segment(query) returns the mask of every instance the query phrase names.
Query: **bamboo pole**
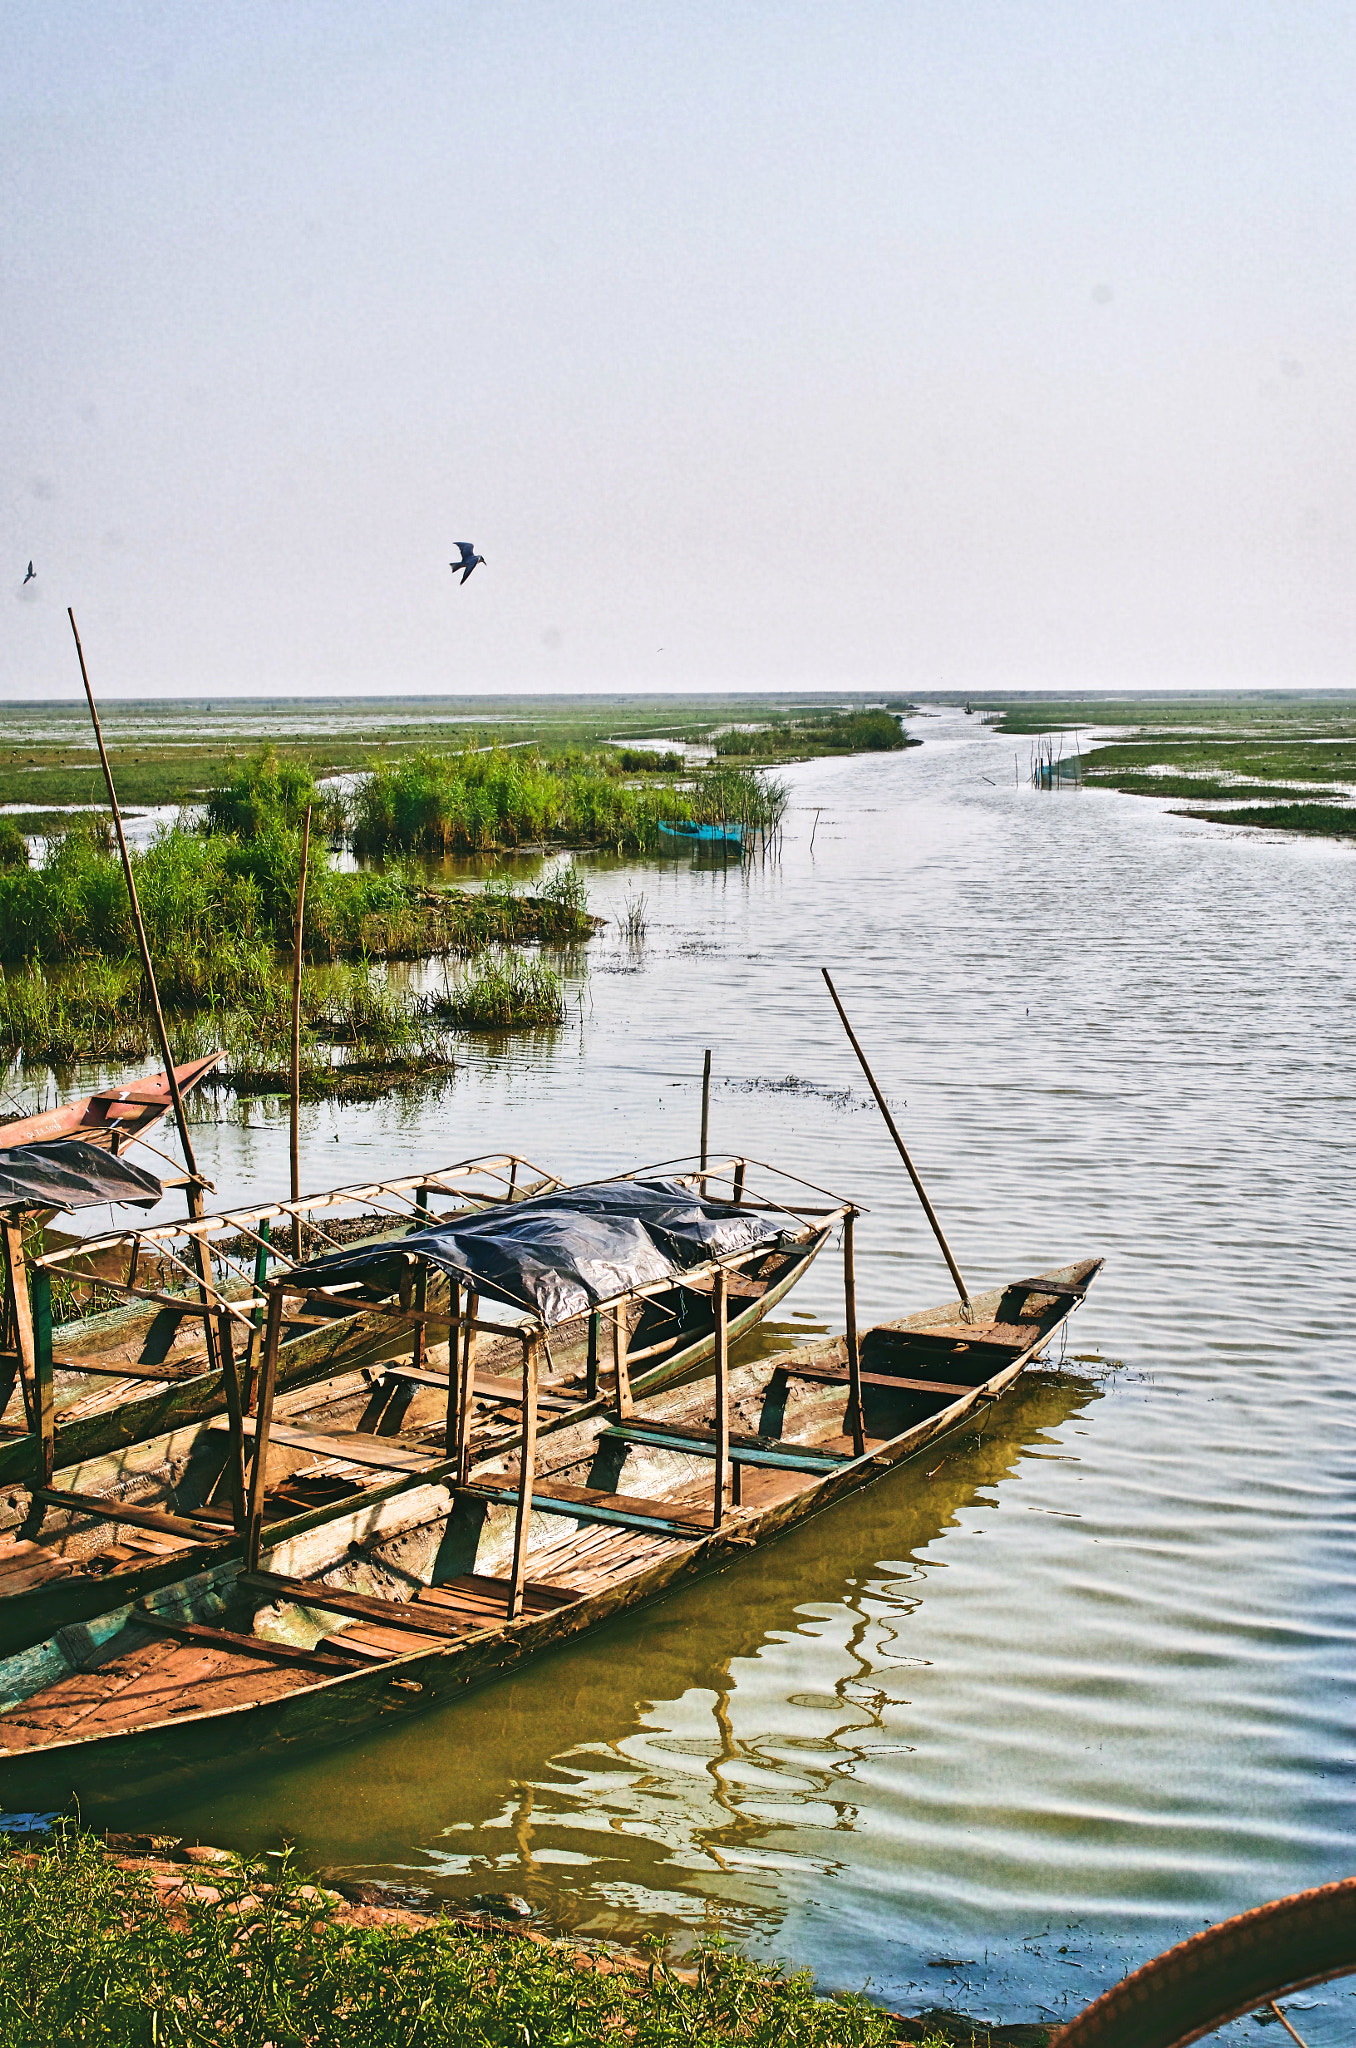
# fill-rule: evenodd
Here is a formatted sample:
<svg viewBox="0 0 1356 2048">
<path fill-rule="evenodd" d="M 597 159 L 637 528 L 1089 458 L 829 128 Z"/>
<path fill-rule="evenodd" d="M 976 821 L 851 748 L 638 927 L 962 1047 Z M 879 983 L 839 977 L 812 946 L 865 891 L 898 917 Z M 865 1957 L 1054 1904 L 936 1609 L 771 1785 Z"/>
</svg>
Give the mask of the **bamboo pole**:
<svg viewBox="0 0 1356 2048">
<path fill-rule="evenodd" d="M 41 1268 L 34 1268 L 32 1285 L 32 1335 L 38 1430 L 38 1454 L 36 1462 L 39 1487 L 52 1487 L 55 1465 L 55 1413 L 53 1379 L 51 1290 L 50 1275 Z"/>
<path fill-rule="evenodd" d="M 701 1107 L 700 1142 L 700 1166 L 702 1174 L 705 1175 L 708 1162 L 708 1143 L 711 1069 L 711 1052 L 708 1047 L 704 1054 Z M 706 1191 L 704 1179 L 702 1185 L 703 1196 Z"/>
<path fill-rule="evenodd" d="M 308 804 L 304 818 L 295 922 L 291 1022 L 290 1091 L 290 1142 L 291 1200 L 297 1204 L 301 1197 L 299 1154 L 300 1086 L 300 1031 L 303 934 L 312 806 Z M 303 1224 L 298 1213 L 294 1222 L 294 1261 L 300 1265 L 303 1255 Z"/>
<path fill-rule="evenodd" d="M 534 1337 L 523 1342 L 523 1429 L 512 1570 L 510 1584 L 507 1619 L 512 1622 L 522 1610 L 526 1568 L 527 1539 L 530 1521 L 534 1471 L 537 1419 L 538 1344 Z"/>
<path fill-rule="evenodd" d="M 477 1322 L 479 1317 L 480 1297 L 476 1291 L 468 1288 L 463 1329 L 458 1440 L 459 1482 L 465 1485 L 470 1477 L 472 1421 L 477 1343 Z"/>
<path fill-rule="evenodd" d="M 262 1355 L 264 1310 L 257 1308 L 251 1312 L 256 1333 L 251 1337 L 247 1354 L 243 1407 L 252 1414 L 257 1406 L 260 1367 Z M 266 1289 L 271 1233 L 269 1220 L 260 1221 L 253 1272 L 252 1291 L 255 1296 L 262 1296 Z"/>
<path fill-rule="evenodd" d="M 855 1212 L 850 1211 L 844 1220 L 843 1244 L 846 1345 L 849 1374 L 849 1424 L 854 1456 L 861 1457 L 865 1451 L 863 1402 L 856 1305 L 854 1235 Z"/>
<path fill-rule="evenodd" d="M 713 1513 L 713 1527 L 718 1529 L 722 1525 L 729 1487 L 730 1462 L 729 1443 L 729 1382 L 727 1277 L 723 1268 L 718 1268 L 714 1279 L 712 1301 L 714 1321 L 715 1355 L 716 1429 Z"/>
<path fill-rule="evenodd" d="M 6 1219 L 3 1229 L 6 1304 L 11 1318 L 10 1334 L 14 1337 L 17 1376 L 20 1381 L 24 1411 L 29 1431 L 37 1435 L 39 1428 L 38 1396 L 35 1372 L 31 1306 L 23 1244 L 21 1223 Z"/>
<path fill-rule="evenodd" d="M 450 1281 L 448 1352 L 448 1392 L 445 1439 L 446 1456 L 450 1462 L 458 1457 L 461 1363 L 461 1285 L 455 1278 Z"/>
<path fill-rule="evenodd" d="M 427 1310 L 429 1261 L 421 1256 L 416 1276 L 413 1306 L 421 1318 Z M 411 1363 L 415 1369 L 425 1370 L 427 1362 L 427 1335 L 425 1322 L 421 1321 L 415 1327 Z M 429 1192 L 426 1186 L 417 1191 L 416 1216 L 419 1228 L 426 1228 L 429 1220 L 428 1199 Z M 451 1351 L 449 1346 L 449 1376 L 451 1376 Z"/>
<path fill-rule="evenodd" d="M 946 1262 L 961 1299 L 966 1320 L 974 1320 L 974 1311 L 960 1270 L 952 1254 L 939 1222 L 882 1093 L 876 1081 L 827 969 L 823 968 L 822 974 L 849 1040 L 865 1075 L 901 1159 L 905 1166 Z"/>
<path fill-rule="evenodd" d="M 616 1413 L 619 1421 L 632 1417 L 633 1409 L 628 1357 L 629 1333 L 627 1302 L 619 1303 L 613 1313 L 613 1349 L 616 1392 Z"/>
<path fill-rule="evenodd" d="M 283 1290 L 276 1281 L 269 1289 L 265 1342 L 260 1378 L 247 1516 L 245 1550 L 245 1569 L 251 1571 L 258 1570 L 266 1480 L 267 1454 L 278 1367 L 283 1305 Z"/>
<path fill-rule="evenodd" d="M 182 1148 L 189 1175 L 188 1202 L 190 1213 L 195 1219 L 203 1214 L 201 1186 L 174 1066 L 124 832 L 122 818 L 73 611 L 68 607 L 81 673 L 108 795 L 142 964 L 153 1011 L 156 1034 L 162 1056 Z"/>
<path fill-rule="evenodd" d="M 236 1534 L 243 1534 L 246 1526 L 246 1497 L 243 1449 L 243 1412 L 241 1390 L 234 1354 L 230 1314 L 224 1309 L 219 1312 L 217 1326 L 224 1389 L 229 1425 L 228 1463 L 233 1523 Z"/>
<path fill-rule="evenodd" d="M 154 1022 L 188 1177 L 185 1190 L 188 1215 L 195 1221 L 204 1215 L 203 1189 L 189 1132 L 129 855 L 121 813 L 81 643 L 72 608 L 68 608 L 83 683 L 110 804 L 139 951 L 153 1013 Z M 193 1250 L 201 1300 L 205 1306 L 210 1302 L 210 1260 L 200 1238 L 195 1238 Z M 221 1369 L 215 1329 L 210 1318 L 205 1321 L 205 1342 L 211 1369 Z"/>
</svg>

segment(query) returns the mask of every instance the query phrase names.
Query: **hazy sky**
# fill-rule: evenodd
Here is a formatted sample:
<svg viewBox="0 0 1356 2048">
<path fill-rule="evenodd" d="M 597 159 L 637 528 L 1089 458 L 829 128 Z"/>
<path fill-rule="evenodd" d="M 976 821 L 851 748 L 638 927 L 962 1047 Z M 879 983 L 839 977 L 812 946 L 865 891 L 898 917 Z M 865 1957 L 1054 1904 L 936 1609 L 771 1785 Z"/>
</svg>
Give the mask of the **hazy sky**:
<svg viewBox="0 0 1356 2048">
<path fill-rule="evenodd" d="M 1354 678 L 1356 536 L 1356 16 L 1349 5 L 892 0 L 892 4 L 343 4 L 45 4 L 1 17 L 0 694 L 9 699 L 79 688 L 63 607 L 72 603 L 103 692 L 226 691 L 1347 684 Z M 463 589 L 446 566 L 461 537 L 488 557 Z"/>
</svg>

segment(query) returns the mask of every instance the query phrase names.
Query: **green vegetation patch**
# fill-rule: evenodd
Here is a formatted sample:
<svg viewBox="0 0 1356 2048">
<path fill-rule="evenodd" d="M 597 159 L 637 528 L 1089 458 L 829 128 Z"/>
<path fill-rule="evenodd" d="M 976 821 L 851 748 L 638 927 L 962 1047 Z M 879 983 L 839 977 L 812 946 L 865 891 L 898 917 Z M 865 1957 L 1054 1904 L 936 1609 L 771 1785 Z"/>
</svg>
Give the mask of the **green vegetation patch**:
<svg viewBox="0 0 1356 2048">
<path fill-rule="evenodd" d="M 1315 836 L 1356 839 L 1356 807 L 1307 803 L 1292 803 L 1283 805 L 1242 806 L 1225 811 L 1190 809 L 1175 814 L 1226 825 L 1259 827 Z"/>
<path fill-rule="evenodd" d="M 26 868 L 31 863 L 27 838 L 11 817 L 0 817 L 0 869 Z"/>
<path fill-rule="evenodd" d="M 1270 734 L 1293 737 L 1341 737 L 1356 734 L 1356 696 L 1348 692 L 1218 692 L 1120 697 L 1016 698 L 993 692 L 970 700 L 1002 733 L 1032 735 L 1081 727 L 1121 727 L 1144 733 L 1202 732 L 1226 737 L 1249 738 Z"/>
<path fill-rule="evenodd" d="M 355 1926 L 335 1917 L 336 1896 L 307 1883 L 292 1866 L 216 1865 L 184 1875 L 211 1879 L 205 1897 L 166 1909 L 146 1873 L 111 1866 L 95 1842 L 72 1832 L 39 1854 L 0 1861 L 0 2048 L 223 2048 L 398 2048 L 664 2048 L 737 2043 L 747 2048 L 882 2048 L 896 2038 L 890 2019 L 862 2000 L 822 2001 L 807 1972 L 788 1975 L 713 1943 L 699 1951 L 694 1982 L 684 1981 L 655 1956 L 649 1971 L 613 1967 L 574 1948 L 448 1923 L 419 1928 Z"/>
<path fill-rule="evenodd" d="M 1105 772 L 1086 765 L 1083 780 L 1088 787 L 1106 786 L 1123 793 L 1169 799 L 1225 800 L 1230 801 L 1251 797 L 1261 801 L 1293 801 L 1301 797 L 1301 792 L 1290 786 L 1231 782 L 1209 775 L 1148 774 Z M 1097 755 L 1090 755 L 1088 761 L 1097 760 Z"/>
<path fill-rule="evenodd" d="M 647 852 L 659 846 L 661 822 L 738 822 L 753 830 L 776 830 L 788 799 L 783 786 L 748 769 L 721 768 L 696 774 L 689 785 L 624 781 L 624 756 L 571 754 L 547 761 L 533 750 L 507 748 L 453 753 L 420 752 L 405 761 L 379 767 L 358 782 L 350 806 L 352 841 L 360 855 L 470 853 L 548 843 Z"/>
<path fill-rule="evenodd" d="M 741 728 L 718 733 L 713 742 L 718 757 L 747 757 L 772 760 L 861 752 L 895 751 L 922 742 L 904 733 L 898 714 L 882 708 L 780 721 L 755 728 Z"/>
<path fill-rule="evenodd" d="M 451 1022 L 462 1029 L 489 1030 L 554 1026 L 562 1022 L 565 1015 L 561 979 L 544 963 L 510 955 L 483 963 L 452 985 L 443 1010 Z"/>
</svg>

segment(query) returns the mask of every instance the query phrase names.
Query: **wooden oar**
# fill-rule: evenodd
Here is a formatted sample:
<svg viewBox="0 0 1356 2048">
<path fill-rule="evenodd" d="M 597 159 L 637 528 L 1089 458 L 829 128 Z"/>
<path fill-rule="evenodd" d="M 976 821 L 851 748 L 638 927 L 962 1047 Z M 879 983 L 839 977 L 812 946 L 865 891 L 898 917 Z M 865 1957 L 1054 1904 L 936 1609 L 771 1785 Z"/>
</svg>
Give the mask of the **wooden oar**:
<svg viewBox="0 0 1356 2048">
<path fill-rule="evenodd" d="M 909 1175 L 929 1223 L 941 1249 L 963 1305 L 966 1320 L 974 1320 L 974 1311 L 962 1276 L 919 1176 L 853 1029 L 827 968 L 821 971 L 846 1033 L 869 1084 L 894 1143 Z"/>
</svg>

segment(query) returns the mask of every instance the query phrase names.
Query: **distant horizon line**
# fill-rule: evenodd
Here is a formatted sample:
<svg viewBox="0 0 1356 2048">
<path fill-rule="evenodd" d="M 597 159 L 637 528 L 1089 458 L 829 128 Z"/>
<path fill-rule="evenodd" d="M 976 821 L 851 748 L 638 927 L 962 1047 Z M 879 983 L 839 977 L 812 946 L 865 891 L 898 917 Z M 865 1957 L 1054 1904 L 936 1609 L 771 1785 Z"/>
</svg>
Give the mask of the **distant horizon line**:
<svg viewBox="0 0 1356 2048">
<path fill-rule="evenodd" d="M 1071 702 L 1269 700 L 1284 698 L 1356 698 L 1356 680 L 1349 685 L 1230 686 L 1012 689 L 869 690 L 849 689 L 796 690 L 749 686 L 739 690 L 591 691 L 378 693 L 319 689 L 292 695 L 233 690 L 134 696 L 112 691 L 100 692 L 100 702 L 132 706 L 181 705 L 271 705 L 281 707 L 328 702 L 389 707 L 400 705 L 529 705 L 661 703 L 736 703 L 758 698 L 819 704 L 830 702 L 972 704 Z M 79 692 L 32 699 L 14 698 L 0 705 L 0 711 L 32 711 L 65 706 L 84 707 Z"/>
</svg>

